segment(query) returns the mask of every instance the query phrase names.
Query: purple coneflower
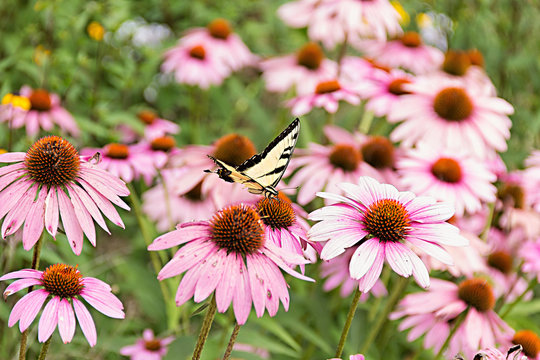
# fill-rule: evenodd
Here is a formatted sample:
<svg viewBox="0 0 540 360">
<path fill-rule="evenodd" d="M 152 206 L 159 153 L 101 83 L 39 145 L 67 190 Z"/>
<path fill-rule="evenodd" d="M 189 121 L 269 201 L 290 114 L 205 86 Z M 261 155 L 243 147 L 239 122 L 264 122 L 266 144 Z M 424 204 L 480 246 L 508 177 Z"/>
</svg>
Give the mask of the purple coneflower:
<svg viewBox="0 0 540 360">
<path fill-rule="evenodd" d="M 399 192 L 394 186 L 380 183 L 370 177 L 361 177 L 356 184 L 344 183 L 337 185 L 344 192 L 345 196 L 327 192 L 317 193 L 320 197 L 339 202 L 314 211 L 309 216 L 310 220 L 321 221 L 314 225 L 310 231 L 310 240 L 315 241 L 326 241 L 320 257 L 324 260 L 329 260 L 345 252 L 347 248 L 358 246 L 350 261 L 349 271 L 352 278 L 359 280 L 359 289 L 363 292 L 369 291 L 379 277 L 386 259 L 393 270 L 403 277 L 413 275 L 418 284 L 425 288 L 429 286 L 429 276 L 425 265 L 409 246 L 419 249 L 436 258 L 443 263 L 451 264 L 453 260 L 441 245 L 464 246 L 468 244 L 467 240 L 459 235 L 459 229 L 446 222 L 453 214 L 452 205 L 445 203 L 437 203 L 435 199 L 430 197 L 416 197 L 412 192 Z"/>
<path fill-rule="evenodd" d="M 271 241 L 265 240 L 265 226 L 255 209 L 247 205 L 234 205 L 217 212 L 211 220 L 181 224 L 173 231 L 156 238 L 148 248 L 152 250 L 161 250 L 185 244 L 176 253 L 171 261 L 165 265 L 158 275 L 159 281 L 185 272 L 176 295 L 176 303 L 178 307 L 193 297 L 195 302 L 201 302 L 214 292 L 218 312 L 225 312 L 232 303 L 237 323 L 241 325 L 245 323 L 249 315 L 252 304 L 258 317 L 262 316 L 266 308 L 271 317 L 278 312 L 280 300 L 287 311 L 289 304 L 289 295 L 286 283 L 280 269 L 300 279 L 313 280 L 292 270 L 288 264 L 299 265 L 309 262 L 302 257 L 280 248 Z"/>
<path fill-rule="evenodd" d="M 156 338 L 152 330 L 150 329 L 144 329 L 142 339 L 138 339 L 135 344 L 126 346 L 120 349 L 120 354 L 126 356 L 130 357 L 131 360 L 161 360 L 167 353 L 167 347 L 174 339 L 173 335 L 162 339 Z"/>
<path fill-rule="evenodd" d="M 43 343 L 48 340 L 57 326 L 63 342 L 68 343 L 73 340 L 77 320 L 90 346 L 94 346 L 98 340 L 95 325 L 90 313 L 79 298 L 83 299 L 97 310 L 109 317 L 120 319 L 124 318 L 123 306 L 119 299 L 113 294 L 109 285 L 98 279 L 91 277 L 83 277 L 79 270 L 75 267 L 63 264 L 50 265 L 45 271 L 28 269 L 12 272 L 0 277 L 0 281 L 15 279 L 19 279 L 8 286 L 4 292 L 4 298 L 30 286 L 42 286 L 43 288 L 33 290 L 27 294 L 16 303 L 9 317 L 8 326 L 12 327 L 18 320 L 21 333 L 25 331 L 34 320 L 45 302 L 47 302 L 39 321 L 38 340 Z"/>
<path fill-rule="evenodd" d="M 2 227 L 2 237 L 12 234 L 23 226 L 23 246 L 27 251 L 37 242 L 44 228 L 55 238 L 60 220 L 72 248 L 77 256 L 82 252 L 83 232 L 94 246 L 96 242 L 94 219 L 105 231 L 109 232 L 101 212 L 115 224 L 124 228 L 122 220 L 112 204 L 128 210 L 130 208 L 118 197 L 130 195 L 123 181 L 80 157 L 74 147 L 67 141 L 57 136 L 47 136 L 34 143 L 26 153 L 22 152 L 7 153 L 0 155 L 0 163 L 12 163 L 0 169 L 0 219 L 5 217 Z"/>
</svg>

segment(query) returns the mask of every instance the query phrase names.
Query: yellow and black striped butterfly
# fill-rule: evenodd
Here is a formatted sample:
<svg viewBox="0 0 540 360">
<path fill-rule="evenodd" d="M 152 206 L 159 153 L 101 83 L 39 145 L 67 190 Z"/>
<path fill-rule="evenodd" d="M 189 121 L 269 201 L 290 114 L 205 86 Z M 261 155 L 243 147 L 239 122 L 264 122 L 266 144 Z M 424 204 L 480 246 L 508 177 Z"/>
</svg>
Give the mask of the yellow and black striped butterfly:
<svg viewBox="0 0 540 360">
<path fill-rule="evenodd" d="M 205 172 L 215 173 L 222 179 L 228 182 L 233 182 L 240 183 L 247 187 L 248 191 L 253 194 L 261 194 L 268 198 L 276 196 L 278 193 L 275 188 L 281 179 L 288 165 L 296 144 L 298 138 L 300 127 L 300 120 L 297 118 L 284 130 L 260 153 L 255 155 L 248 159 L 243 163 L 236 167 L 227 164 L 220 160 L 208 155 L 219 167 L 216 171 L 205 170 Z"/>
</svg>

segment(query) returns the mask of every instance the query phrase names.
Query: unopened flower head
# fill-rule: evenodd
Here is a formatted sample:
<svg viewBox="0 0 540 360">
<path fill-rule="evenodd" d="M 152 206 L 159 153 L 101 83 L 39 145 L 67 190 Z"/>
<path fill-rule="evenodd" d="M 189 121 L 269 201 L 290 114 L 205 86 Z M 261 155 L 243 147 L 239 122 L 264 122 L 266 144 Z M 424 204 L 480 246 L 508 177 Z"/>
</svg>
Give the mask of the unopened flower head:
<svg viewBox="0 0 540 360">
<path fill-rule="evenodd" d="M 128 206 L 118 196 L 127 196 L 129 191 L 123 181 L 87 161 L 88 157 L 81 157 L 69 142 L 57 136 L 47 136 L 34 143 L 26 153 L 22 152 L 7 153 L 0 155 L 0 163 L 9 163 L 11 164 L 0 168 L 0 219 L 5 216 L 1 229 L 3 237 L 13 234 L 23 225 L 22 239 L 25 250 L 29 250 L 38 240 L 44 228 L 55 238 L 60 221 L 67 236 L 70 246 L 77 255 L 81 253 L 84 233 L 94 247 L 96 242 L 94 221 L 102 227 L 105 231 L 109 232 L 102 213 L 116 225 L 124 227 L 122 220 L 112 204 L 128 210 Z"/>
<path fill-rule="evenodd" d="M 94 346 L 98 340 L 95 325 L 90 313 L 80 299 L 83 299 L 98 311 L 110 317 L 120 319 L 124 318 L 123 306 L 119 299 L 113 294 L 109 285 L 98 279 L 91 277 L 83 277 L 79 270 L 75 267 L 63 264 L 50 265 L 45 271 L 28 269 L 12 272 L 0 277 L 0 281 L 18 279 L 8 286 L 4 292 L 4 298 L 31 286 L 43 288 L 34 289 L 19 300 L 15 305 L 9 317 L 8 326 L 12 327 L 15 323 L 19 322 L 20 331 L 24 332 L 32 323 L 45 303 L 46 304 L 39 321 L 38 334 L 38 340 L 43 343 L 49 338 L 57 326 L 61 337 L 64 344 L 72 341 L 75 331 L 77 321 L 90 346 Z"/>
</svg>

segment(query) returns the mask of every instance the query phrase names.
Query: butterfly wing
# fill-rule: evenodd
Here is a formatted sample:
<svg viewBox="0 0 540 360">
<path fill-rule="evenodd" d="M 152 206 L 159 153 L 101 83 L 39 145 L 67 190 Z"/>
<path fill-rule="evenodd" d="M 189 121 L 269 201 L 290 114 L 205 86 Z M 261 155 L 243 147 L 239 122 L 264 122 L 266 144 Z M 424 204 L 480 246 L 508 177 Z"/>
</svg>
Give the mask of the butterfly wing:
<svg viewBox="0 0 540 360">
<path fill-rule="evenodd" d="M 262 153 L 253 156 L 240 165 L 235 170 L 254 181 L 264 188 L 269 187 L 273 188 L 278 185 L 290 161 L 291 156 L 293 152 L 298 138 L 300 127 L 300 120 L 297 118 L 283 131 L 266 147 Z"/>
<path fill-rule="evenodd" d="M 256 181 L 251 178 L 243 173 L 238 171 L 235 167 L 229 165 L 220 160 L 208 155 L 219 167 L 219 169 L 215 171 L 221 179 L 222 179 L 228 182 L 234 182 L 239 183 L 245 185 L 250 193 L 256 194 L 260 194 L 264 191 L 264 187 Z M 204 170 L 207 172 L 214 172 L 209 170 Z"/>
</svg>

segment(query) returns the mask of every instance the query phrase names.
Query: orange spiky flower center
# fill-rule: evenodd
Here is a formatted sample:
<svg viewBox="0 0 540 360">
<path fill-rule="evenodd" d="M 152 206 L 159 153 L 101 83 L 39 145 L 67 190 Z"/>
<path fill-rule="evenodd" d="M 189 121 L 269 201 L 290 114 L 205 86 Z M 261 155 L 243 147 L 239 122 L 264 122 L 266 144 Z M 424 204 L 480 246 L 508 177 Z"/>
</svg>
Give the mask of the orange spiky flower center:
<svg viewBox="0 0 540 360">
<path fill-rule="evenodd" d="M 212 21 L 207 27 L 208 30 L 211 36 L 218 39 L 222 39 L 224 40 L 228 38 L 228 37 L 232 32 L 231 26 L 230 25 L 228 21 L 222 18 L 217 18 Z"/>
<path fill-rule="evenodd" d="M 469 96 L 464 89 L 456 87 L 450 87 L 442 90 L 435 96 L 433 107 L 438 116 L 448 121 L 455 122 L 459 122 L 468 118 L 473 113 L 473 104 Z"/>
<path fill-rule="evenodd" d="M 538 335 L 534 332 L 529 330 L 520 330 L 515 333 L 512 340 L 515 345 L 520 344 L 523 348 L 523 353 L 530 359 L 536 359 L 540 351 L 540 339 Z"/>
<path fill-rule="evenodd" d="M 158 339 L 150 339 L 152 340 L 148 340 L 144 341 L 144 345 L 146 350 L 154 352 L 156 352 L 160 350 L 162 346 L 161 345 L 161 341 Z"/>
<path fill-rule="evenodd" d="M 275 229 L 287 228 L 293 224 L 296 219 L 296 216 L 290 200 L 286 196 L 280 192 L 277 197 L 271 198 L 267 198 L 265 197 L 258 201 L 256 206 L 259 214 L 263 222 L 267 225 Z"/>
<path fill-rule="evenodd" d="M 472 65 L 478 66 L 483 68 L 485 63 L 483 55 L 478 49 L 469 49 L 467 53 L 468 56 L 471 64 Z"/>
<path fill-rule="evenodd" d="M 151 142 L 151 146 L 152 150 L 157 151 L 162 151 L 167 152 L 174 148 L 176 146 L 176 142 L 174 138 L 170 136 L 161 136 L 163 137 L 158 137 L 153 139 Z"/>
<path fill-rule="evenodd" d="M 42 284 L 45 288 L 46 291 L 53 295 L 63 298 L 72 298 L 80 294 L 84 287 L 81 274 L 76 267 L 63 264 L 56 264 L 48 267 L 42 274 Z"/>
<path fill-rule="evenodd" d="M 254 145 L 247 137 L 236 134 L 230 134 L 222 137 L 215 142 L 215 146 L 214 157 L 232 166 L 237 166 L 239 165 L 252 156 L 256 154 L 256 150 Z"/>
<path fill-rule="evenodd" d="M 418 32 L 410 31 L 409 32 L 405 32 L 401 37 L 400 39 L 403 45 L 407 47 L 412 47 L 412 48 L 421 46 L 422 44 L 422 39 Z"/>
<path fill-rule="evenodd" d="M 189 52 L 190 57 L 201 60 L 204 60 L 206 56 L 206 52 L 205 48 L 201 45 L 196 45 L 191 48 Z"/>
<path fill-rule="evenodd" d="M 431 172 L 435 177 L 441 181 L 449 183 L 458 183 L 462 178 L 462 172 L 460 164 L 455 160 L 451 158 L 440 158 L 431 166 Z"/>
<path fill-rule="evenodd" d="M 411 92 L 403 88 L 403 85 L 412 83 L 409 79 L 401 78 L 397 78 L 393 80 L 392 80 L 388 86 L 388 91 L 392 94 L 399 96 L 404 95 L 412 93 Z"/>
<path fill-rule="evenodd" d="M 378 239 L 382 242 L 399 242 L 407 235 L 410 224 L 409 214 L 404 206 L 398 201 L 394 199 L 381 199 L 370 205 L 364 216 L 363 224 L 367 232 Z"/>
<path fill-rule="evenodd" d="M 318 44 L 311 42 L 309 42 L 301 48 L 297 54 L 297 63 L 311 70 L 317 70 L 320 66 L 321 63 L 324 58 L 324 55 L 322 50 Z"/>
<path fill-rule="evenodd" d="M 489 254 L 487 261 L 488 265 L 493 268 L 496 269 L 505 274 L 511 273 L 513 266 L 513 261 L 512 257 L 508 252 L 504 251 L 496 251 Z"/>
<path fill-rule="evenodd" d="M 29 176 L 37 183 L 48 186 L 58 186 L 65 185 L 72 181 L 77 177 L 80 167 L 80 159 L 78 153 L 71 143 L 57 136 L 47 136 L 39 140 L 30 147 L 26 154 L 24 162 Z"/>
<path fill-rule="evenodd" d="M 107 157 L 115 159 L 127 159 L 129 155 L 129 148 L 127 145 L 123 144 L 116 143 L 112 143 L 107 145 L 105 149 L 106 155 Z"/>
<path fill-rule="evenodd" d="M 29 97 L 30 102 L 31 106 L 31 110 L 42 111 L 49 111 L 52 105 L 51 98 L 49 92 L 43 89 L 34 89 Z"/>
<path fill-rule="evenodd" d="M 146 125 L 152 125 L 154 122 L 158 117 L 156 113 L 150 110 L 141 110 L 137 115 L 138 118 Z"/>
<path fill-rule="evenodd" d="M 338 81 L 336 80 L 329 80 L 331 81 L 327 81 L 319 82 L 316 87 L 315 93 L 318 94 L 322 94 L 331 93 L 337 91 L 341 89 L 341 87 Z"/>
<path fill-rule="evenodd" d="M 445 54 L 445 58 L 442 66 L 442 70 L 447 73 L 451 75 L 458 76 L 464 76 L 471 64 L 471 61 L 468 53 L 463 51 L 454 50 L 450 50 Z"/>
<path fill-rule="evenodd" d="M 260 216 L 254 208 L 244 205 L 234 205 L 226 208 L 215 214 L 211 221 L 211 238 L 221 249 L 226 249 L 228 253 L 233 252 L 243 255 L 248 255 L 254 253 L 262 248 L 264 244 L 264 230 Z"/>
<path fill-rule="evenodd" d="M 334 147 L 329 156 L 329 160 L 332 165 L 337 168 L 340 168 L 344 171 L 348 172 L 355 171 L 358 167 L 359 163 L 362 161 L 361 154 L 354 146 L 347 144 L 338 144 L 334 146 Z"/>
<path fill-rule="evenodd" d="M 394 167 L 394 148 L 391 142 L 386 138 L 382 136 L 373 136 L 362 146 L 361 151 L 362 157 L 368 164 L 377 169 L 388 169 Z"/>
<path fill-rule="evenodd" d="M 480 312 L 486 312 L 493 309 L 495 302 L 495 297 L 492 288 L 485 279 L 477 278 L 468 279 L 459 284 L 458 291 L 458 297 L 468 305 L 473 307 Z"/>
</svg>

